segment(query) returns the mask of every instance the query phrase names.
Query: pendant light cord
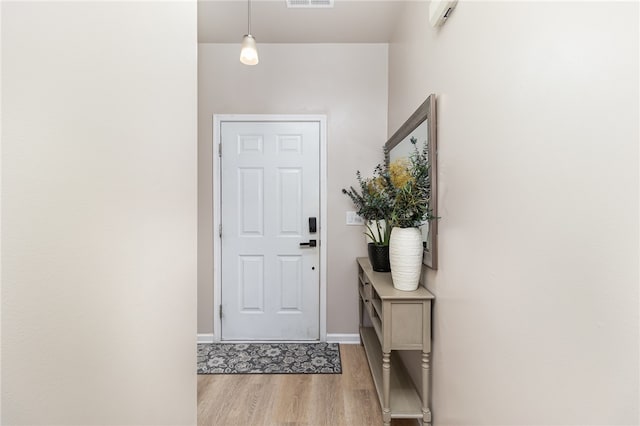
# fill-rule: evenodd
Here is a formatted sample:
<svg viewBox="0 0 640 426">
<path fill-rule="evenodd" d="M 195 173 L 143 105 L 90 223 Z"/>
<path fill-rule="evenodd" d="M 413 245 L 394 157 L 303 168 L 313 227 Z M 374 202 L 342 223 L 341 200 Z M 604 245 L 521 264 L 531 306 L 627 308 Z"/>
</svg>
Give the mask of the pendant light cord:
<svg viewBox="0 0 640 426">
<path fill-rule="evenodd" d="M 251 0 L 248 0 L 248 34 L 251 35 Z"/>
</svg>

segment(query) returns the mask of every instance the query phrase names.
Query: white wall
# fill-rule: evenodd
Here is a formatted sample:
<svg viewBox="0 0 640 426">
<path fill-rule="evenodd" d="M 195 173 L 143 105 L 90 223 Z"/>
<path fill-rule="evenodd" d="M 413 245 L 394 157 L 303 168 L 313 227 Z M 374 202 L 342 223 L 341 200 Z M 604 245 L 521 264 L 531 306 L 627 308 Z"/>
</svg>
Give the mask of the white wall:
<svg viewBox="0 0 640 426">
<path fill-rule="evenodd" d="M 435 293 L 433 376 L 434 425 L 501 425 L 638 424 L 639 420 L 638 212 L 638 114 L 638 3 L 460 2 L 446 25 L 438 32 L 427 26 L 427 2 L 408 4 L 389 49 L 389 131 L 390 135 L 430 92 L 438 94 L 440 270 L 427 272 L 428 288 Z"/>
<path fill-rule="evenodd" d="M 196 331 L 196 201 L 197 51 L 195 2 L 2 2 L 2 424 L 118 425 L 187 425 L 196 423 L 195 335 Z"/>
<path fill-rule="evenodd" d="M 213 333 L 212 198 L 212 114 L 326 114 L 328 127 L 328 239 L 327 243 L 328 257 L 327 332 L 332 333 L 357 333 L 357 292 L 354 282 L 356 271 L 355 256 L 367 254 L 362 227 L 345 226 L 345 211 L 354 209 L 351 203 L 341 192 L 341 188 L 355 182 L 355 172 L 359 168 L 370 173 L 376 163 L 382 160 L 382 146 L 386 140 L 387 76 L 387 44 L 259 44 L 260 64 L 254 67 L 243 66 L 239 61 L 239 46 L 235 44 L 200 44 L 199 49 L 199 185 L 198 298 L 198 333 Z"/>
</svg>

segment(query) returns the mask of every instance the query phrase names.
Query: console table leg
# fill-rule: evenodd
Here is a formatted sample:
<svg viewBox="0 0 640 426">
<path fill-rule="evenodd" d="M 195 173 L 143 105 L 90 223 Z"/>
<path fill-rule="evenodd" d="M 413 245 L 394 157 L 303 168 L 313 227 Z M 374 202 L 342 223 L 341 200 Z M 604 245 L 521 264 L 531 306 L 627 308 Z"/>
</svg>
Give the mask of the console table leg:
<svg viewBox="0 0 640 426">
<path fill-rule="evenodd" d="M 431 416 L 431 412 L 428 406 L 429 404 L 430 389 L 429 385 L 430 375 L 430 354 L 426 352 L 422 352 L 422 361 L 421 365 L 422 369 L 422 404 L 423 422 L 424 426 L 430 426 L 432 421 Z"/>
<path fill-rule="evenodd" d="M 383 396 L 383 402 L 382 413 L 384 426 L 390 426 L 391 419 L 390 402 L 390 352 L 383 352 L 382 362 Z"/>
</svg>

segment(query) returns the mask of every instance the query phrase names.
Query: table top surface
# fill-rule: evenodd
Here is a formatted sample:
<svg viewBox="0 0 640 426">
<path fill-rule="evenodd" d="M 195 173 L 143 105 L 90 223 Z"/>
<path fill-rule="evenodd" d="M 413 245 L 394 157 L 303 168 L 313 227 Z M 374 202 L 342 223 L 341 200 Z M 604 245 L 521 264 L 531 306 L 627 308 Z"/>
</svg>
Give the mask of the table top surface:
<svg viewBox="0 0 640 426">
<path fill-rule="evenodd" d="M 424 287 L 420 286 L 414 291 L 404 291 L 395 289 L 392 282 L 391 273 L 389 272 L 374 272 L 367 257 L 360 257 L 356 260 L 363 270 L 370 279 L 373 286 L 381 299 L 399 299 L 412 300 L 435 299 L 435 296 Z"/>
</svg>

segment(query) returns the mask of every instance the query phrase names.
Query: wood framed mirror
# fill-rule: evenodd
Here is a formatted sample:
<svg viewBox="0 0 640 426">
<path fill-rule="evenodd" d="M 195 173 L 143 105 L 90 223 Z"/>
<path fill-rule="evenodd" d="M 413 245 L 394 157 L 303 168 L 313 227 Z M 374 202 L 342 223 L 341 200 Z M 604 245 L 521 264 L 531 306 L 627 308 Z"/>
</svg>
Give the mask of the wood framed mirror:
<svg viewBox="0 0 640 426">
<path fill-rule="evenodd" d="M 408 157 L 413 150 L 410 139 L 413 137 L 417 138 L 418 147 L 421 147 L 426 141 L 428 149 L 428 159 L 430 167 L 431 191 L 430 206 L 434 217 L 438 218 L 437 203 L 437 170 L 436 105 L 435 94 L 430 94 L 427 98 L 418 108 L 390 138 L 385 144 L 386 160 L 387 164 L 399 158 Z M 421 227 L 424 248 L 423 259 L 423 264 L 433 269 L 437 269 L 438 256 L 437 251 L 437 219 L 431 219 Z"/>
</svg>

